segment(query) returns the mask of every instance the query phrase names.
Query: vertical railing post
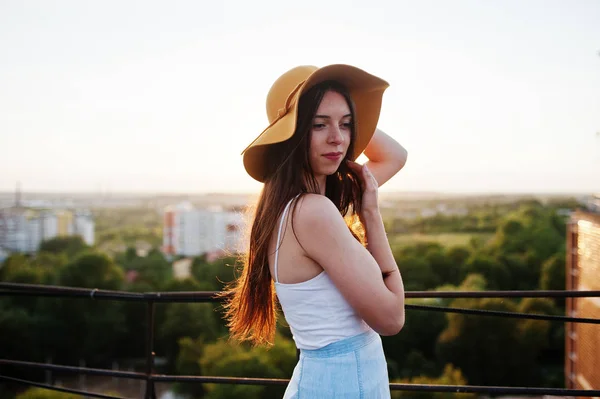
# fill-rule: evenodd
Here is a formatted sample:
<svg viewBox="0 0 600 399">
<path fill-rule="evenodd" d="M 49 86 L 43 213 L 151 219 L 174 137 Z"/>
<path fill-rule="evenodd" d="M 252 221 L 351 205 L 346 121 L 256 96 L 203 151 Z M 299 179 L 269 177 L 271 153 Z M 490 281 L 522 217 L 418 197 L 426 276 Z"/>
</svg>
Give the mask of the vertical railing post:
<svg viewBox="0 0 600 399">
<path fill-rule="evenodd" d="M 152 379 L 152 375 L 154 367 L 154 358 L 155 354 L 153 349 L 154 339 L 154 301 L 150 298 L 147 303 L 147 318 L 146 341 L 146 386 L 145 399 L 156 399 L 155 387 Z"/>
</svg>

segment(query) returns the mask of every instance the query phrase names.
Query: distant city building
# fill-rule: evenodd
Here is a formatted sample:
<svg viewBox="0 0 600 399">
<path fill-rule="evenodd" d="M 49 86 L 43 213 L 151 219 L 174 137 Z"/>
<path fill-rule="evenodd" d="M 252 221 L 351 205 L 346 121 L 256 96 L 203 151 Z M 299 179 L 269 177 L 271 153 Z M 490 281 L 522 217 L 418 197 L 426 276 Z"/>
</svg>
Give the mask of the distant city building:
<svg viewBox="0 0 600 399">
<path fill-rule="evenodd" d="M 80 235 L 86 244 L 93 245 L 95 238 L 94 233 L 95 223 L 90 212 L 86 210 L 76 210 L 78 211 L 47 209 L 36 209 L 20 207 L 0 209 L 0 247 L 3 251 L 30 253 L 36 252 L 42 242 L 60 236 Z"/>
<path fill-rule="evenodd" d="M 235 253 L 242 250 L 243 219 L 241 212 L 225 211 L 219 208 L 196 209 L 189 204 L 185 203 L 173 207 L 169 207 L 165 210 L 164 217 L 163 242 L 163 252 L 168 255 L 195 256 L 220 251 L 227 253 Z"/>
<path fill-rule="evenodd" d="M 38 250 L 42 242 L 60 236 L 80 235 L 86 244 L 93 245 L 95 239 L 94 235 L 95 223 L 89 210 L 67 210 L 52 208 L 45 203 L 36 203 L 23 201 L 21 191 L 20 184 L 17 183 L 13 206 L 0 209 L 0 260 L 11 252 L 33 253 Z M 36 207 L 30 205 L 39 205 L 44 207 Z"/>
<path fill-rule="evenodd" d="M 596 212 L 580 211 L 573 213 L 569 221 L 567 232 L 566 289 L 584 291 L 591 290 L 600 290 L 600 205 Z M 572 389 L 600 390 L 600 365 L 599 361 L 600 347 L 600 325 L 596 324 L 576 323 L 567 323 L 565 335 L 566 344 L 565 367 L 566 387 Z M 568 298 L 566 304 L 567 316 L 600 319 L 600 298 Z"/>
</svg>

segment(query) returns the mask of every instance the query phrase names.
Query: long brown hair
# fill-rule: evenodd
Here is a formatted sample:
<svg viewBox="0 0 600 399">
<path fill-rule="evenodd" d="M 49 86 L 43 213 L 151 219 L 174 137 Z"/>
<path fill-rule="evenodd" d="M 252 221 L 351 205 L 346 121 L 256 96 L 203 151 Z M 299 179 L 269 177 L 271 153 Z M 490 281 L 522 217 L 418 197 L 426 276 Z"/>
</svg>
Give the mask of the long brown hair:
<svg viewBox="0 0 600 399">
<path fill-rule="evenodd" d="M 224 310 L 231 337 L 243 341 L 251 341 L 256 345 L 273 343 L 276 325 L 277 300 L 268 262 L 270 238 L 287 203 L 295 197 L 304 193 L 318 193 L 318 185 L 309 161 L 310 134 L 314 117 L 326 92 L 334 91 L 345 97 L 352 115 L 351 140 L 345 158 L 349 160 L 354 151 L 354 141 L 356 133 L 354 118 L 354 105 L 346 88 L 337 82 L 327 81 L 312 87 L 300 97 L 298 108 L 298 119 L 295 133 L 289 140 L 271 145 L 268 151 L 268 173 L 256 207 L 250 234 L 250 243 L 248 253 L 243 255 L 242 269 L 240 277 L 228 285 L 221 295 L 225 297 Z M 337 207 L 342 215 L 349 221 L 351 217 L 359 212 L 362 198 L 358 177 L 347 165 L 344 160 L 334 174 L 327 176 L 325 194 Z M 295 200 L 289 215 L 293 215 L 297 200 Z M 348 223 L 355 237 L 360 239 L 353 229 L 352 223 Z"/>
</svg>

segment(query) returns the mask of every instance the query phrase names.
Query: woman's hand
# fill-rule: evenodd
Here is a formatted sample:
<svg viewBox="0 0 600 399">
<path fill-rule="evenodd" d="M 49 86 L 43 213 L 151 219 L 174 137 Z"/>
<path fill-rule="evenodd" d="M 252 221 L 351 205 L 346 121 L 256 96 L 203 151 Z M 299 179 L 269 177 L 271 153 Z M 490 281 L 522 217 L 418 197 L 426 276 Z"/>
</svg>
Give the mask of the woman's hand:
<svg viewBox="0 0 600 399">
<path fill-rule="evenodd" d="M 359 216 L 364 224 L 367 219 L 369 214 L 373 214 L 374 215 L 379 213 L 378 200 L 378 183 L 373 175 L 366 165 L 362 165 L 348 160 L 347 163 L 350 169 L 352 169 L 359 177 L 359 181 L 363 192 L 361 208 Z"/>
</svg>

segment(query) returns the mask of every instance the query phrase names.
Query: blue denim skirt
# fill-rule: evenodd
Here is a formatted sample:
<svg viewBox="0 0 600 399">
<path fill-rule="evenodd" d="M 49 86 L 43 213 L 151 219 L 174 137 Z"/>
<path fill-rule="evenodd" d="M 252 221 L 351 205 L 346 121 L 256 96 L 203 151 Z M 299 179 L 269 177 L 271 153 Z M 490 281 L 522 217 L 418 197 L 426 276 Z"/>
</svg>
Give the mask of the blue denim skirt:
<svg viewBox="0 0 600 399">
<path fill-rule="evenodd" d="M 299 360 L 295 368 L 290 382 L 285 392 L 284 399 L 318 399 L 323 398 L 367 399 L 390 398 L 389 381 L 386 362 L 380 337 L 375 331 L 371 330 L 359 335 L 338 341 L 316 350 L 301 350 Z"/>
</svg>

